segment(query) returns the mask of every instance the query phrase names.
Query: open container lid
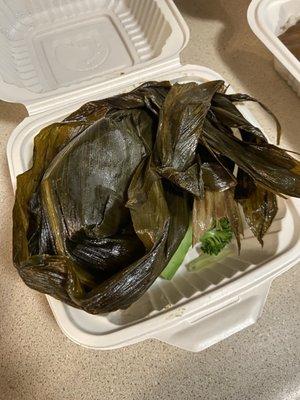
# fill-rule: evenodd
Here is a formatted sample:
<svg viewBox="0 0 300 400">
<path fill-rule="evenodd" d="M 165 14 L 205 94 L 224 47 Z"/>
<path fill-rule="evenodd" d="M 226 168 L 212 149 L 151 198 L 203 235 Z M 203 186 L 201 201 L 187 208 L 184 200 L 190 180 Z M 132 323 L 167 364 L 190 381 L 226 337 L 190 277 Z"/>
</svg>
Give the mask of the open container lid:
<svg viewBox="0 0 300 400">
<path fill-rule="evenodd" d="M 31 114 L 51 107 L 84 91 L 100 86 L 110 80 L 139 71 L 154 68 L 163 68 L 168 64 L 179 62 L 179 54 L 188 42 L 189 34 L 188 28 L 172 0 L 54 0 L 50 2 L 45 0 L 2 0 L 0 6 L 0 20 L 1 24 L 0 39 L 0 98 L 4 100 L 23 103 Z"/>
</svg>

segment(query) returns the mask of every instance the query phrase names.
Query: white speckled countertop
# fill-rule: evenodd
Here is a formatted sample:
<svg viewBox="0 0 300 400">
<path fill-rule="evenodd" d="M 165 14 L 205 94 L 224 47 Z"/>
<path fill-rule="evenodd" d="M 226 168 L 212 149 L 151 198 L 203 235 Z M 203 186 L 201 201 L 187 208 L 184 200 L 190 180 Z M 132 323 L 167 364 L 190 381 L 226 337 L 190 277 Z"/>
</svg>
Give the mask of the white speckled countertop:
<svg viewBox="0 0 300 400">
<path fill-rule="evenodd" d="M 159 399 L 184 400 L 300 400 L 300 299 L 299 268 L 295 267 L 274 281 L 262 316 L 257 324 L 198 354 L 189 353 L 153 340 L 110 352 L 96 352 L 79 347 L 68 340 L 57 326 L 44 296 L 29 289 L 22 283 L 12 265 L 11 258 L 11 213 L 13 197 L 6 160 L 6 144 L 11 131 L 26 115 L 26 111 L 22 106 L 0 102 L 0 264 L 0 400 L 75 400 L 79 399 L 90 400 L 116 399 L 145 400 Z M 183 62 L 205 65 L 216 70 L 230 82 L 237 91 L 246 92 L 263 101 L 272 109 L 281 121 L 283 129 L 283 146 L 300 151 L 299 121 L 300 101 L 292 91 L 273 69 L 271 55 L 254 36 L 247 25 L 246 14 L 249 0 L 181 0 L 176 2 L 191 29 L 191 39 L 182 56 Z M 251 107 L 270 137 L 274 139 L 273 126 L 265 115 L 255 107 Z"/>
</svg>

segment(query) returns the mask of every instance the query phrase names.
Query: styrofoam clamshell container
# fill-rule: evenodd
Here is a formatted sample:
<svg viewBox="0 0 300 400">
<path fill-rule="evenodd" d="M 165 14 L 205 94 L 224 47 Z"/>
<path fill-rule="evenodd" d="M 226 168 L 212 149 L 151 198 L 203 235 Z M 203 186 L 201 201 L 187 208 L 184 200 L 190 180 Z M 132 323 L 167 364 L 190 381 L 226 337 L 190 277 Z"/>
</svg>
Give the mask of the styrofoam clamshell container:
<svg viewBox="0 0 300 400">
<path fill-rule="evenodd" d="M 128 91 L 148 80 L 169 80 L 173 82 L 201 82 L 222 78 L 215 72 L 202 66 L 180 65 L 179 54 L 187 43 L 189 35 L 187 26 L 171 0 L 71 0 L 7 1 L 1 0 L 1 47 L 0 70 L 2 79 L 0 83 L 0 98 L 10 101 L 17 101 L 26 105 L 29 115 L 13 132 L 8 142 L 7 153 L 12 182 L 15 189 L 17 175 L 28 169 L 31 163 L 34 138 L 43 126 L 60 120 L 86 102 Z M 47 296 L 52 311 L 63 332 L 76 343 L 93 349 L 112 349 L 135 343 L 150 338 L 155 338 L 189 351 L 199 351 L 254 323 L 261 314 L 272 279 L 299 261 L 299 200 L 281 201 L 276 220 L 266 236 L 264 249 L 260 249 L 250 232 L 246 230 L 240 257 L 234 251 L 221 262 L 215 263 L 196 273 L 188 272 L 183 265 L 172 281 L 166 281 L 159 278 L 139 300 L 127 309 L 97 316 L 88 314 Z M 195 248 L 187 254 L 183 264 L 187 264 L 198 255 Z M 244 105 L 241 110 L 253 124 L 258 124 Z"/>
<path fill-rule="evenodd" d="M 252 0 L 248 9 L 248 21 L 251 28 L 255 34 L 273 54 L 274 58 L 274 66 L 276 70 L 287 82 L 300 97 L 300 62 L 277 37 L 300 20 L 300 0 Z"/>
</svg>

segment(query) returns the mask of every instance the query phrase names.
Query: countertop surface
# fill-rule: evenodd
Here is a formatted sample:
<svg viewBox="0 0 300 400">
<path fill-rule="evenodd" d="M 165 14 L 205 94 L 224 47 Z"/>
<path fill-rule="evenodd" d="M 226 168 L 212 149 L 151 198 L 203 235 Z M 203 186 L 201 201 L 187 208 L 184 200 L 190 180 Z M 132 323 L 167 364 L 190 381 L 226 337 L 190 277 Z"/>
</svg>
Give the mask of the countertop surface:
<svg viewBox="0 0 300 400">
<path fill-rule="evenodd" d="M 150 340 L 119 350 L 98 352 L 79 347 L 67 339 L 61 332 L 52 315 L 45 297 L 29 289 L 23 284 L 11 262 L 11 215 L 13 196 L 6 159 L 6 143 L 12 131 L 26 116 L 26 109 L 20 105 L 0 102 L 0 262 L 0 400 L 43 400 L 82 399 L 86 400 L 123 399 L 140 400 L 144 399 L 201 400 L 300 400 L 300 318 L 299 313 L 300 305 L 299 270 L 296 266 L 273 282 L 262 317 L 256 324 L 212 347 L 197 354 L 183 351 L 154 340 Z M 191 34 L 190 41 L 182 55 L 183 63 L 204 65 L 216 70 L 238 91 L 248 93 L 266 103 L 278 117 L 283 127 L 283 146 L 300 151 L 299 121 L 300 102 L 294 93 L 274 70 L 271 55 L 251 32 L 245 18 L 249 0 L 181 0 L 176 2 L 189 26 Z M 250 106 L 271 139 L 275 137 L 274 125 L 264 113 L 255 106 Z"/>
</svg>

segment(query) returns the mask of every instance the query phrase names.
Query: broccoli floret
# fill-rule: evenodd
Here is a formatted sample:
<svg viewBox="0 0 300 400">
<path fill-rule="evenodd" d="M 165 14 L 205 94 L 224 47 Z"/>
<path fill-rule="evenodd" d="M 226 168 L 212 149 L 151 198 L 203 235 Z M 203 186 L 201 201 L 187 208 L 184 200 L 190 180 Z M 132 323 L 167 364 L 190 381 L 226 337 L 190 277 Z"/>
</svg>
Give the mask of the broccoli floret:
<svg viewBox="0 0 300 400">
<path fill-rule="evenodd" d="M 212 227 L 204 233 L 200 239 L 201 246 L 201 250 L 205 253 L 211 255 L 218 255 L 221 250 L 228 244 L 232 241 L 233 233 L 229 221 L 225 216 L 213 223 Z"/>
</svg>

